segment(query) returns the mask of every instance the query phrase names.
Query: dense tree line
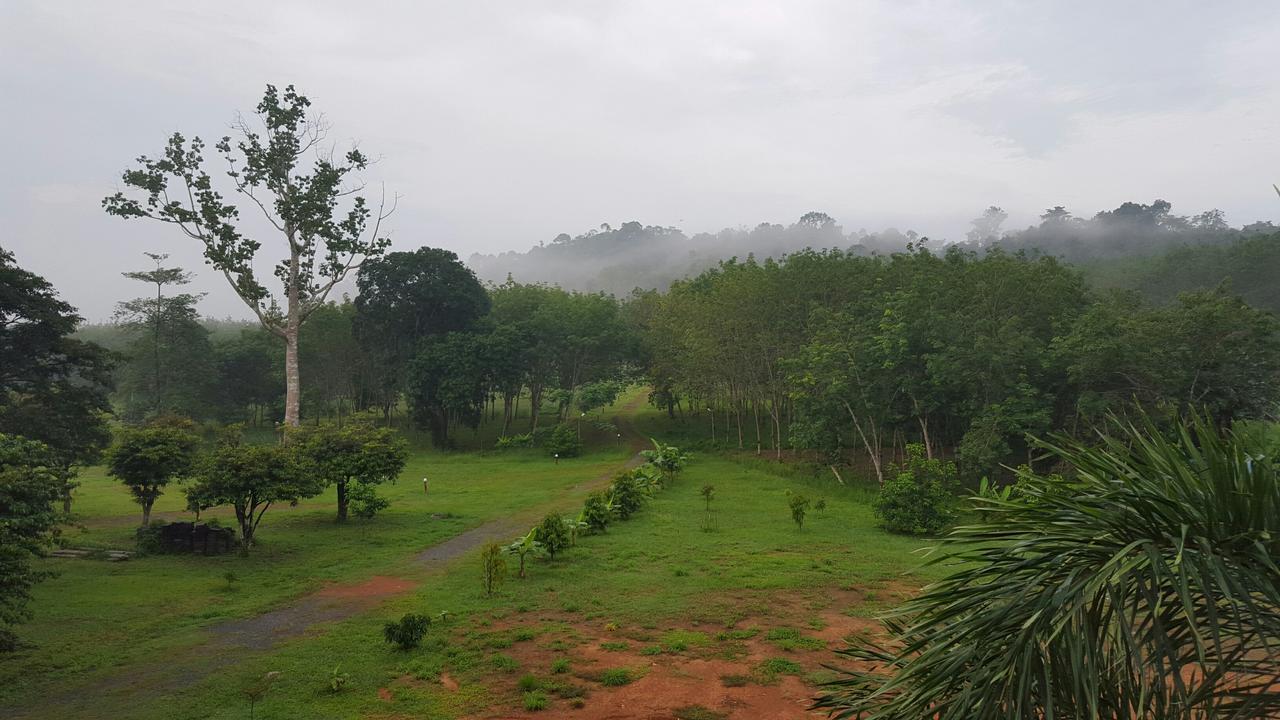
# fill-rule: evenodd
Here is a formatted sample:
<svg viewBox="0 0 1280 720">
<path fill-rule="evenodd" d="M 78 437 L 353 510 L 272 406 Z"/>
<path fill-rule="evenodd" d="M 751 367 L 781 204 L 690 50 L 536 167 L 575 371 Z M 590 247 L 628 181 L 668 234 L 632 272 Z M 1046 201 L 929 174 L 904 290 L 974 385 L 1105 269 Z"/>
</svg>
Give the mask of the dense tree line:
<svg viewBox="0 0 1280 720">
<path fill-rule="evenodd" d="M 930 456 L 953 453 L 972 477 L 1035 459 L 1024 438 L 1058 429 L 1082 434 L 1109 413 L 1126 413 L 1136 405 L 1169 417 L 1189 408 L 1205 408 L 1220 423 L 1272 413 L 1280 396 L 1280 339 L 1275 318 L 1220 290 L 1189 292 L 1170 305 L 1152 306 L 1132 294 L 1094 294 L 1076 271 L 1054 259 L 992 249 L 981 253 L 954 247 L 940 254 L 920 248 L 882 258 L 838 250 L 797 252 L 781 261 L 731 261 L 674 285 L 666 295 L 637 293 L 632 311 L 645 337 L 656 402 L 704 418 L 721 443 L 780 454 L 785 447 L 824 451 L 834 466 L 856 456 L 883 482 L 886 460 L 901 459 L 909 442 L 922 444 Z"/>
<path fill-rule="evenodd" d="M 405 397 L 413 422 L 430 431 L 436 446 L 448 446 L 451 427 L 475 427 L 484 422 L 500 422 L 502 436 L 512 431 L 522 398 L 528 398 L 530 432 L 537 430 L 543 403 L 553 401 L 561 420 L 574 408 L 583 408 L 584 389 L 625 376 L 638 348 L 617 299 L 603 294 L 575 293 L 543 285 L 523 285 L 510 282 L 487 288 L 450 252 L 425 248 L 412 253 L 393 253 L 361 269 L 355 321 L 356 336 L 380 369 L 387 398 Z"/>
</svg>

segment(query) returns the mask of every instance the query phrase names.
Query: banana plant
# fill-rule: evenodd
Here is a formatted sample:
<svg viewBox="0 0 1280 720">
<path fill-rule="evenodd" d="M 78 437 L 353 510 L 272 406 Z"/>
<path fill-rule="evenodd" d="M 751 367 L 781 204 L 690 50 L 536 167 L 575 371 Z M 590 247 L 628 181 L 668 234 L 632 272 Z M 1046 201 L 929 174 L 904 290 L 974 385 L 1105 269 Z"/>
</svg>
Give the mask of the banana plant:
<svg viewBox="0 0 1280 720">
<path fill-rule="evenodd" d="M 641 491 L 647 495 L 652 496 L 655 491 L 664 487 L 667 479 L 666 473 L 658 467 L 652 464 L 645 464 L 634 470 L 632 474 L 636 481 L 636 485 Z"/>
<path fill-rule="evenodd" d="M 533 528 L 525 536 L 518 538 L 504 548 L 504 552 L 517 556 L 519 560 L 518 578 L 525 578 L 526 561 L 529 556 L 538 557 L 545 553 L 545 547 L 536 539 L 537 529 Z"/>
<path fill-rule="evenodd" d="M 575 546 L 579 535 L 587 532 L 589 525 L 584 518 L 585 510 L 576 517 L 566 516 L 563 517 L 563 523 L 569 535 L 569 542 L 570 546 Z"/>
<path fill-rule="evenodd" d="M 651 464 L 661 470 L 667 479 L 674 479 L 683 467 L 691 460 L 689 455 L 680 451 L 678 447 L 662 443 L 656 439 L 650 438 L 655 449 L 643 451 L 642 456 Z"/>
</svg>

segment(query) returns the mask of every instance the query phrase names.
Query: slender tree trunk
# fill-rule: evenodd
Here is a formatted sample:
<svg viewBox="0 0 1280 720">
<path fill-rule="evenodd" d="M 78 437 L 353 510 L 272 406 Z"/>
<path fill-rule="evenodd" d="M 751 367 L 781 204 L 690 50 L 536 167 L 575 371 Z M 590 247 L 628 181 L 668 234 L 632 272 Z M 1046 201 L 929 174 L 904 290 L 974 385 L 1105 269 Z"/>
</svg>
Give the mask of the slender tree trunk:
<svg viewBox="0 0 1280 720">
<path fill-rule="evenodd" d="M 294 238 L 295 230 L 290 226 L 287 231 L 291 252 L 287 293 L 287 319 L 284 331 L 284 340 L 286 345 L 285 362 L 286 395 L 284 424 L 297 427 L 300 420 L 300 385 L 298 347 L 299 329 L 301 321 L 300 312 L 300 293 L 298 272 L 299 254 Z"/>
<path fill-rule="evenodd" d="M 762 431 L 760 421 L 759 404 L 758 399 L 753 399 L 752 404 L 754 419 L 756 439 L 756 455 L 762 455 Z"/>
<path fill-rule="evenodd" d="M 531 414 L 530 433 L 537 431 L 539 420 L 542 390 L 541 383 L 537 385 L 531 385 L 531 391 L 530 408 Z"/>
<path fill-rule="evenodd" d="M 298 336 L 296 319 L 290 318 L 289 326 L 286 330 L 285 343 L 286 347 L 285 356 L 286 394 L 284 424 L 296 427 L 300 422 L 300 383 L 298 349 Z"/>
<path fill-rule="evenodd" d="M 146 501 L 142 504 L 143 514 L 142 523 L 143 527 L 149 527 L 151 513 L 154 501 L 150 500 L 151 501 Z"/>
<path fill-rule="evenodd" d="M 160 357 L 162 310 L 162 284 L 157 282 L 157 299 L 155 311 L 155 324 L 153 348 L 155 400 L 155 413 L 160 414 L 162 407 L 162 396 L 161 363 Z"/>
<path fill-rule="evenodd" d="M 348 517 L 348 508 L 349 502 L 347 480 L 341 480 L 336 483 L 337 495 L 337 518 L 338 522 L 345 522 Z"/>
<path fill-rule="evenodd" d="M 881 438 L 873 419 L 869 422 L 870 436 L 865 432 L 862 424 L 850 405 L 846 402 L 845 407 L 870 457 L 879 484 L 883 486 L 884 480 L 881 454 Z"/>
<path fill-rule="evenodd" d="M 918 415 L 917 418 L 921 428 L 923 441 L 928 459 L 933 459 L 934 455 L 932 442 L 929 431 L 929 427 L 927 417 L 923 415 Z"/>
</svg>

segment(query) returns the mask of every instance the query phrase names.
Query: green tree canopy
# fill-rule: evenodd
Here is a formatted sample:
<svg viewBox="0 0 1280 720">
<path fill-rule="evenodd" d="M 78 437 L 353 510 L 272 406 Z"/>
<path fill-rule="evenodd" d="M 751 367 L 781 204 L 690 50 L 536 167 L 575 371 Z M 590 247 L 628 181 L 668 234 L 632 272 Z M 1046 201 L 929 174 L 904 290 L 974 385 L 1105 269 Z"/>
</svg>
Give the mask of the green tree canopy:
<svg viewBox="0 0 1280 720">
<path fill-rule="evenodd" d="M 149 525 L 152 507 L 168 485 L 189 475 L 192 470 L 199 447 L 199 439 L 194 432 L 191 422 L 180 418 L 161 417 L 142 427 L 125 427 L 119 431 L 116 442 L 107 453 L 107 473 L 127 485 L 136 502 L 142 507 L 142 526 Z"/>
<path fill-rule="evenodd" d="M 32 559 L 41 555 L 55 535 L 59 518 L 52 506 L 60 491 L 60 480 L 52 469 L 56 460 L 48 448 L 41 443 L 6 434 L 0 434 L 0 651 L 12 650 L 18 642 L 12 627 L 30 615 L 27 609 L 32 586 L 48 574 L 33 568 Z"/>
</svg>

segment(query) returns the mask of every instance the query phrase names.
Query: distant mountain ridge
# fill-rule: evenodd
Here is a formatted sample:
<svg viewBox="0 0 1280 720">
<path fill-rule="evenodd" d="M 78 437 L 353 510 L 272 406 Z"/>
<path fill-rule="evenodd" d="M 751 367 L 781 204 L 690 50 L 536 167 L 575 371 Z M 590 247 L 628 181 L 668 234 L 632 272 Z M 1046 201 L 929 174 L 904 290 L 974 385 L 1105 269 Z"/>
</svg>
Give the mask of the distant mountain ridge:
<svg viewBox="0 0 1280 720">
<path fill-rule="evenodd" d="M 858 253 L 885 254 L 905 250 L 909 243 L 939 250 L 950 244 L 978 251 L 994 247 L 1054 256 L 1081 267 L 1102 287 L 1140 287 L 1142 281 L 1105 272 L 1112 262 L 1130 269 L 1125 272 L 1157 271 L 1168 280 L 1148 282 L 1153 290 L 1193 283 L 1217 283 L 1212 279 L 1240 275 L 1246 285 L 1256 284 L 1250 266 L 1235 267 L 1247 257 L 1271 260 L 1264 241 L 1246 251 L 1211 251 L 1280 232 L 1280 228 L 1267 220 L 1232 229 L 1217 209 L 1190 216 L 1173 215 L 1170 203 L 1157 200 L 1147 204 L 1129 202 L 1087 218 L 1077 218 L 1060 205 L 1043 212 L 1040 224 L 1006 233 L 1000 227 L 1007 215 L 993 205 L 975 220 L 964 241 L 948 243 L 894 228 L 872 233 L 862 230 L 848 233 L 828 214 L 810 211 L 790 225 L 763 223 L 751 229 L 732 228 L 689 236 L 676 227 L 648 226 L 631 220 L 615 228 L 607 224 L 574 237 L 564 233 L 527 251 L 472 255 L 466 262 L 484 282 L 501 283 L 509 277 L 518 282 L 541 282 L 581 291 L 601 291 L 623 296 L 636 288 L 664 290 L 676 279 L 693 276 L 731 257 L 775 258 L 806 248 L 823 249 L 838 248 Z M 1186 263 L 1204 253 L 1214 261 L 1186 270 L 1137 261 L 1178 250 Z"/>
</svg>

